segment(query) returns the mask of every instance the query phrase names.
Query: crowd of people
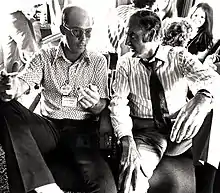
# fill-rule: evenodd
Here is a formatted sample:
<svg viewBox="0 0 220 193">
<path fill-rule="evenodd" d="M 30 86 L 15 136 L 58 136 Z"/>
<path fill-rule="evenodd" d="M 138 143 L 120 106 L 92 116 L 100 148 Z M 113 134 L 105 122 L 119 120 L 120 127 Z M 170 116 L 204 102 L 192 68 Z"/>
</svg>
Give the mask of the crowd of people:
<svg viewBox="0 0 220 193">
<path fill-rule="evenodd" d="M 212 193 L 214 176 L 220 160 L 218 132 L 220 107 L 220 92 L 218 88 L 220 78 L 213 60 L 206 55 L 213 56 L 212 49 L 215 43 L 212 32 L 213 24 L 213 8 L 207 3 L 197 3 L 189 13 L 188 17 L 178 17 L 176 5 L 178 0 L 170 0 L 162 2 L 162 0 L 134 0 L 128 5 L 122 5 L 109 12 L 114 20 L 110 21 L 107 29 L 108 33 L 109 43 L 118 55 L 115 77 L 111 88 L 108 88 L 108 65 L 104 54 L 86 48 L 92 36 L 92 31 L 95 20 L 87 9 L 74 3 L 64 4 L 62 11 L 59 15 L 61 20 L 59 27 L 62 37 L 58 46 L 40 48 L 36 44 L 33 31 L 28 19 L 19 8 L 7 13 L 9 32 L 3 46 L 4 67 L 0 76 L 0 143 L 5 153 L 6 157 L 8 180 L 11 193 L 21 193 L 33 191 L 40 193 L 63 193 L 58 185 L 46 163 L 44 156 L 55 149 L 60 148 L 66 153 L 73 164 L 77 165 L 82 176 L 87 192 L 100 193 L 109 192 L 134 193 L 146 193 L 149 188 L 149 181 L 164 155 L 175 156 L 182 154 L 191 149 L 195 168 L 200 167 L 211 167 L 212 171 L 205 177 L 210 183 L 198 188 L 198 193 Z M 105 108 L 109 108 L 112 127 L 121 147 L 121 151 L 119 167 L 119 177 L 115 178 L 106 162 L 100 154 L 99 145 L 98 117 Z M 34 89 L 37 85 L 41 86 L 40 114 L 36 114 L 22 105 L 18 100 L 23 95 Z M 109 89 L 113 91 L 109 97 Z"/>
</svg>

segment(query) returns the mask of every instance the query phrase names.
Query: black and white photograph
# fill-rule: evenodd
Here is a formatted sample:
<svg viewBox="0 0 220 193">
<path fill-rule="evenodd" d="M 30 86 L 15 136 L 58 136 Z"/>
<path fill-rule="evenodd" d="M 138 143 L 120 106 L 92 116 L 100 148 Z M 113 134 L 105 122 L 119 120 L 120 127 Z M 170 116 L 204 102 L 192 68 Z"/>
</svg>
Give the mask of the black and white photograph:
<svg viewBox="0 0 220 193">
<path fill-rule="evenodd" d="M 0 33 L 0 193 L 220 193 L 220 21 L 219 4 L 217 0 L 1 0 L 0 19 L 2 26 Z"/>
</svg>

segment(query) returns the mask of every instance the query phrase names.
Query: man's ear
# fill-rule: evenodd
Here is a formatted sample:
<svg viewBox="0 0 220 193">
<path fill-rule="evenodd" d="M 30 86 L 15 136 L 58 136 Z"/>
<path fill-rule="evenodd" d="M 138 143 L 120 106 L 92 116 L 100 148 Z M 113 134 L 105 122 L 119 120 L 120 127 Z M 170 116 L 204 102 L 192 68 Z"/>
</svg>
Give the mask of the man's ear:
<svg viewBox="0 0 220 193">
<path fill-rule="evenodd" d="M 63 25 L 60 25 L 60 31 L 64 36 L 65 34 L 65 29 Z"/>
<path fill-rule="evenodd" d="M 155 39 L 156 33 L 155 29 L 153 27 L 149 32 L 145 33 L 143 40 L 143 42 L 146 42 L 144 43 L 149 42 L 150 42 Z"/>
</svg>

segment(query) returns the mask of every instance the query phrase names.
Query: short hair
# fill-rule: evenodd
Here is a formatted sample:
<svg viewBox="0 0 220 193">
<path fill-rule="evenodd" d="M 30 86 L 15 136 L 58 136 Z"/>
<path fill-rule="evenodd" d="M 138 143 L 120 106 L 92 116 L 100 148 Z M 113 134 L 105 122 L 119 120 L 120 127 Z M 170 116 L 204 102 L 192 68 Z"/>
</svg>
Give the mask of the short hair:
<svg viewBox="0 0 220 193">
<path fill-rule="evenodd" d="M 137 0 L 133 2 L 135 7 L 139 8 L 143 8 L 147 6 L 151 9 L 152 8 L 154 3 L 157 1 L 155 0 Z"/>
<path fill-rule="evenodd" d="M 162 30 L 162 45 L 178 46 L 186 46 L 190 38 L 193 31 L 193 26 L 189 19 L 185 18 L 180 18 L 171 18 L 167 19 L 164 21 L 165 25 L 163 25 Z"/>
<path fill-rule="evenodd" d="M 158 15 L 154 12 L 150 10 L 142 10 L 135 12 L 131 17 L 131 18 L 135 17 L 138 18 L 138 25 L 143 29 L 146 31 L 150 31 L 150 30 L 154 29 L 156 33 L 154 34 L 158 35 L 161 29 L 161 21 Z"/>
</svg>

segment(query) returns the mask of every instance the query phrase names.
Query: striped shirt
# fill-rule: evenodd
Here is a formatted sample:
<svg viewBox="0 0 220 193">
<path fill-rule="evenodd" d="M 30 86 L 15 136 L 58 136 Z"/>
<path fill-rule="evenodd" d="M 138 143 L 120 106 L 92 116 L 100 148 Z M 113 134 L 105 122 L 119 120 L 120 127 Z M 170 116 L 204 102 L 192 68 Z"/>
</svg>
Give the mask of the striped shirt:
<svg viewBox="0 0 220 193">
<path fill-rule="evenodd" d="M 65 85 L 70 85 L 72 89 L 68 97 L 74 98 L 78 98 L 78 93 L 77 88 L 79 87 L 86 88 L 90 84 L 96 85 L 98 89 L 101 98 L 108 98 L 107 77 L 107 63 L 105 57 L 101 54 L 89 51 L 85 51 L 78 60 L 73 63 L 66 58 L 63 51 L 61 42 L 60 46 L 40 50 L 32 59 L 24 74 L 19 77 L 29 84 L 30 88 L 36 84 L 42 85 L 44 89 L 41 94 L 42 95 L 40 104 L 41 114 L 48 117 L 58 119 L 65 119 L 63 118 L 80 120 L 90 118 L 92 114 L 87 110 L 82 108 L 79 103 L 74 107 L 70 107 L 62 106 L 62 98 L 61 87 Z"/>
<path fill-rule="evenodd" d="M 180 47 L 160 46 L 154 59 L 157 58 L 158 60 L 156 68 L 156 72 L 164 88 L 166 100 L 170 116 L 171 115 L 178 111 L 186 104 L 188 87 L 192 90 L 194 94 L 201 89 L 209 90 L 214 97 L 218 94 L 218 98 L 220 99 L 220 95 L 216 92 L 220 79 L 217 73 L 207 66 L 201 64 L 196 57 L 188 53 L 186 49 Z M 150 70 L 143 65 L 138 58 L 132 58 L 131 53 L 128 53 L 121 57 L 118 63 L 115 80 L 112 87 L 114 92 L 110 105 L 112 123 L 116 133 L 119 138 L 126 135 L 132 136 L 132 123 L 130 115 L 142 118 L 153 118 L 149 84 Z"/>
</svg>

